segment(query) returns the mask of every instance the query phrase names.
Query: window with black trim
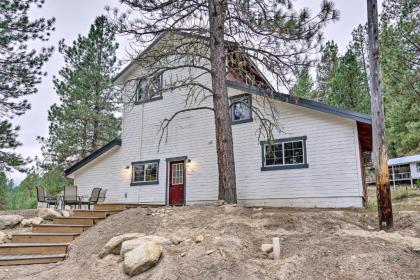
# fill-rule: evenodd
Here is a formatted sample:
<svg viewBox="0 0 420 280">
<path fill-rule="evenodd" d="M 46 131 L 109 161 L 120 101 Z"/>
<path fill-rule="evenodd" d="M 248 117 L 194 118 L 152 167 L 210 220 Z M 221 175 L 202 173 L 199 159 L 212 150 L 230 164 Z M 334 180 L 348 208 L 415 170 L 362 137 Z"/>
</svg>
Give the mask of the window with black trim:
<svg viewBox="0 0 420 280">
<path fill-rule="evenodd" d="M 420 163 L 416 163 L 417 171 L 418 172 L 420 172 Z"/>
<path fill-rule="evenodd" d="M 230 98 L 230 111 L 232 125 L 233 124 L 248 122 L 252 122 L 252 102 L 251 95 L 247 94 L 244 94 L 240 95 L 234 96 Z"/>
<path fill-rule="evenodd" d="M 131 185 L 155 184 L 158 184 L 158 182 L 159 160 L 154 160 L 152 161 L 133 162 L 132 165 L 132 174 Z"/>
<path fill-rule="evenodd" d="M 161 93 L 162 85 L 162 75 L 158 75 L 158 76 L 148 79 L 144 78 L 139 79 L 137 85 L 136 90 L 135 101 L 139 103 L 155 100 L 163 98 L 162 97 Z"/>
<path fill-rule="evenodd" d="M 262 170 L 281 169 L 304 168 L 308 167 L 306 156 L 306 136 L 301 137 L 297 137 L 281 139 L 274 140 L 272 144 L 265 141 L 261 141 L 262 151 Z"/>
</svg>

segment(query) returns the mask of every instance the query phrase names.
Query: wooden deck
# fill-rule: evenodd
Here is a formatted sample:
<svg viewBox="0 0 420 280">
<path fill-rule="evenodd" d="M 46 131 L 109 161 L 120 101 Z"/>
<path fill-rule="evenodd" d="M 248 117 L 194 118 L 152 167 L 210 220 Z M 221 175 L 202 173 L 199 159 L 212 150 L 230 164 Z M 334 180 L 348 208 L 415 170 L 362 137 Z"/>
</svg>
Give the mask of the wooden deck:
<svg viewBox="0 0 420 280">
<path fill-rule="evenodd" d="M 110 215 L 116 214 L 131 208 L 142 207 L 160 207 L 164 205 L 140 204 L 129 204 L 116 203 L 112 204 L 99 204 L 95 206 L 94 210 L 72 210 L 73 214 L 69 217 L 54 218 L 52 224 L 33 225 L 31 233 L 20 233 L 12 235 L 11 242 L 0 245 L 0 266 L 38 264 L 51 263 L 61 261 L 65 259 L 66 254 L 69 243 L 71 242 L 86 230 L 105 219 Z"/>
</svg>

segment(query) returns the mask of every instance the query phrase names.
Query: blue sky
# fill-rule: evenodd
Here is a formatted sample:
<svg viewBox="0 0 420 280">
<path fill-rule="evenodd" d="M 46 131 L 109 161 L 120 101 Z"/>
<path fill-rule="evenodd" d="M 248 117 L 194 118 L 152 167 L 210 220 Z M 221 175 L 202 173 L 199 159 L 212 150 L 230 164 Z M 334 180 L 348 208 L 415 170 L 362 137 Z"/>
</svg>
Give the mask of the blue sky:
<svg viewBox="0 0 420 280">
<path fill-rule="evenodd" d="M 63 59 L 56 49 L 53 55 L 43 69 L 49 73 L 43 80 L 42 83 L 38 86 L 39 92 L 35 95 L 28 97 L 28 99 L 32 105 L 32 109 L 22 116 L 13 119 L 13 123 L 20 126 L 19 140 L 23 145 L 16 150 L 26 157 L 41 157 L 41 145 L 36 141 L 37 136 L 42 136 L 46 137 L 48 134 L 48 110 L 51 105 L 59 101 L 54 91 L 52 80 L 54 75 L 58 73 L 63 64 Z M 120 7 L 119 0 L 47 0 L 42 9 L 34 9 L 30 14 L 35 17 L 56 17 L 55 31 L 50 38 L 49 45 L 53 45 L 57 48 L 59 39 L 64 38 L 69 45 L 80 34 L 86 35 L 96 16 L 106 13 L 104 7 L 107 5 L 111 7 Z M 351 31 L 359 24 L 364 24 L 366 21 L 366 0 L 335 0 L 335 5 L 340 11 L 340 20 L 333 24 L 328 25 L 325 30 L 325 40 L 333 40 L 337 42 L 340 52 L 344 52 L 348 43 L 351 38 Z M 298 0 L 294 2 L 296 8 L 307 7 L 314 12 L 319 10 L 321 0 Z M 128 58 L 126 49 L 130 46 L 125 38 L 119 37 L 117 39 L 120 45 L 117 55 L 119 59 L 124 59 Z M 19 183 L 26 175 L 15 172 L 8 175 L 14 179 L 15 183 Z M 35 48 L 40 48 L 40 43 L 33 43 L 29 46 Z M 382 1 L 378 0 L 378 6 L 381 6 Z"/>
</svg>

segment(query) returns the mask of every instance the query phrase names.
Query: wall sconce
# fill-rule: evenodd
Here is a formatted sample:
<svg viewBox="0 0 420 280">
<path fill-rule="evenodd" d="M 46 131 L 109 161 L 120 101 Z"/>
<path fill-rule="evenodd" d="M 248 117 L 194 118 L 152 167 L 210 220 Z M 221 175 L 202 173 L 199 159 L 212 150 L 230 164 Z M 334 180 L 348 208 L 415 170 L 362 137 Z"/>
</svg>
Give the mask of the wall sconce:
<svg viewBox="0 0 420 280">
<path fill-rule="evenodd" d="M 130 169 L 130 166 L 128 165 L 126 165 L 124 169 L 126 170 Z"/>
<path fill-rule="evenodd" d="M 187 162 L 187 164 L 191 163 L 191 159 L 188 159 Z"/>
</svg>

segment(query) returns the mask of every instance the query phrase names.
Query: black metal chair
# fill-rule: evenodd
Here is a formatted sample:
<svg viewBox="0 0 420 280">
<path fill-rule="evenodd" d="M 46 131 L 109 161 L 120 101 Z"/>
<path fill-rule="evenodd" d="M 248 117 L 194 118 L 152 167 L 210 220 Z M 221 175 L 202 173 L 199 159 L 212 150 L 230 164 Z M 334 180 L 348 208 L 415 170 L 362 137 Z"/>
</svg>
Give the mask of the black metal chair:
<svg viewBox="0 0 420 280">
<path fill-rule="evenodd" d="M 103 188 L 102 188 L 100 193 L 99 196 L 98 203 L 103 202 L 105 201 L 106 197 L 107 189 Z"/>
<path fill-rule="evenodd" d="M 93 188 L 92 191 L 91 195 L 88 201 L 80 201 L 80 205 L 87 205 L 89 210 L 91 205 L 96 205 L 98 202 L 102 188 Z"/>
<path fill-rule="evenodd" d="M 66 205 L 73 206 L 79 206 L 80 209 L 80 200 L 78 196 L 77 195 L 77 186 L 66 186 L 64 189 L 64 193 L 62 207 L 64 209 Z"/>
<path fill-rule="evenodd" d="M 38 202 L 45 203 L 47 204 L 47 208 L 51 207 L 50 206 L 50 205 L 54 205 L 54 208 L 57 208 L 58 202 L 57 204 L 57 199 L 52 197 L 48 197 L 48 196 L 44 188 L 45 187 L 39 186 L 36 187 L 37 191 L 37 198 Z"/>
</svg>

